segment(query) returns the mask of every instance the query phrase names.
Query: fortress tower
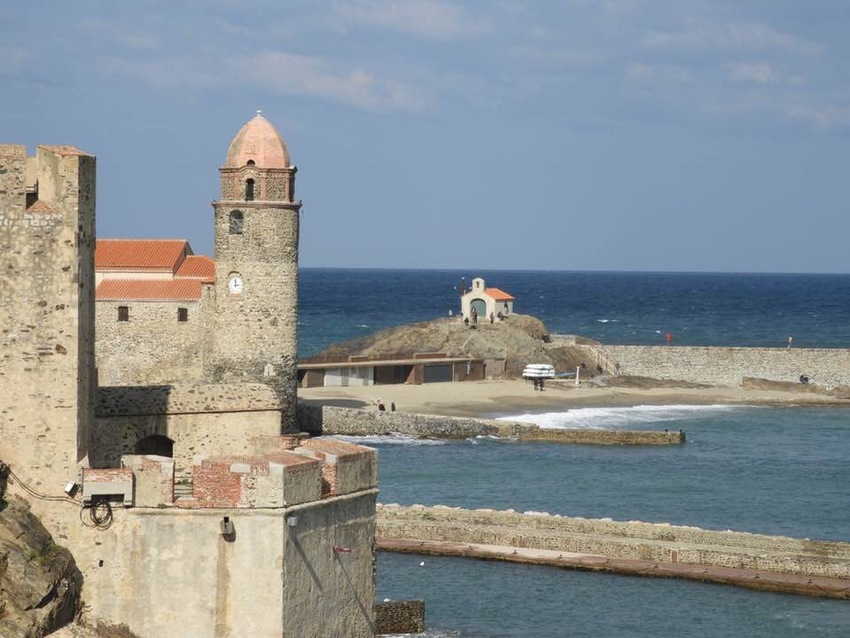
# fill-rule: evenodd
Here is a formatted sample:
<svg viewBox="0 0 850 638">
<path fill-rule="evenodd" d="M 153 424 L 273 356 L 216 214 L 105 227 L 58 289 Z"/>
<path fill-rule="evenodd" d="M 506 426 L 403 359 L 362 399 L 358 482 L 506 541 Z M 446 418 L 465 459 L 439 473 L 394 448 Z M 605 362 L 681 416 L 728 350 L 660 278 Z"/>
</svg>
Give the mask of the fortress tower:
<svg viewBox="0 0 850 638">
<path fill-rule="evenodd" d="M 284 432 L 294 428 L 297 379 L 297 309 L 299 218 L 301 202 L 295 200 L 294 180 L 297 169 L 291 165 L 286 144 L 272 124 L 259 114 L 243 126 L 230 144 L 225 165 L 220 168 L 221 188 L 220 200 L 213 203 L 215 215 L 215 307 L 213 347 L 206 365 L 208 377 L 214 382 L 261 382 L 273 387 L 280 398 Z"/>
<path fill-rule="evenodd" d="M 65 484 L 76 480 L 79 464 L 86 462 L 89 428 L 93 421 L 94 373 L 94 243 L 95 214 L 95 158 L 69 146 L 38 146 L 36 155 L 28 157 L 24 145 L 0 145 L 0 365 L 0 456 L 22 480 L 46 494 L 61 495 Z"/>
</svg>

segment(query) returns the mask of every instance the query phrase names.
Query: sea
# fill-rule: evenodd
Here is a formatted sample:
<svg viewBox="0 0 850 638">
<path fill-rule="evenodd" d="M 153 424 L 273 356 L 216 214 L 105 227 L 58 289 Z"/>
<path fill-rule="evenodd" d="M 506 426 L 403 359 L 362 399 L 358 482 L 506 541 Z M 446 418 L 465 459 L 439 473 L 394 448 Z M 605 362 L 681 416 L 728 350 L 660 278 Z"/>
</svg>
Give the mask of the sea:
<svg viewBox="0 0 850 638">
<path fill-rule="evenodd" d="M 352 439 L 379 450 L 379 502 L 501 509 L 627 521 L 633 520 L 850 542 L 850 409 L 835 407 L 759 407 L 716 404 L 572 409 L 566 402 L 562 409 L 530 414 L 496 413 L 489 416 L 519 418 L 550 428 L 685 429 L 687 444 L 673 447 L 571 446 L 477 438 L 459 441 L 421 441 L 395 435 Z M 540 318 L 552 334 L 578 334 L 610 344 L 663 344 L 669 330 L 675 345 L 784 347 L 790 335 L 796 348 L 850 348 L 850 275 L 416 270 L 304 269 L 300 270 L 299 356 L 314 355 L 330 344 L 370 334 L 383 328 L 459 313 L 459 289 L 475 276 L 515 296 L 515 311 Z M 850 636 L 850 602 L 762 592 L 684 580 L 644 578 L 456 558 L 379 553 L 376 590 L 379 599 L 425 599 L 427 637 L 572 637 L 744 636 L 749 637 Z"/>
</svg>

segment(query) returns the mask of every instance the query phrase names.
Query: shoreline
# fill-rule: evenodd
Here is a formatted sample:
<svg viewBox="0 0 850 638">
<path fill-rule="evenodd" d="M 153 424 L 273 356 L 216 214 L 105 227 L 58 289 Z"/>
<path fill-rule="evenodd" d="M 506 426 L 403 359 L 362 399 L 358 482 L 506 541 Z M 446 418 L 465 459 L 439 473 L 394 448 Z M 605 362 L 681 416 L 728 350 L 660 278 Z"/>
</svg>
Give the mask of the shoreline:
<svg viewBox="0 0 850 638">
<path fill-rule="evenodd" d="M 741 405 L 787 407 L 850 407 L 850 400 L 817 393 L 770 389 L 746 389 L 739 387 L 681 387 L 668 385 L 648 387 L 603 386 L 588 382 L 577 386 L 571 381 L 550 381 L 544 391 L 537 391 L 529 381 L 513 379 L 433 383 L 417 385 L 397 384 L 365 386 L 298 388 L 299 401 L 308 405 L 326 405 L 377 410 L 378 400 L 390 411 L 394 403 L 398 412 L 477 418 L 494 418 L 532 413 L 563 412 L 573 409 L 590 408 L 634 407 L 644 405 Z"/>
</svg>

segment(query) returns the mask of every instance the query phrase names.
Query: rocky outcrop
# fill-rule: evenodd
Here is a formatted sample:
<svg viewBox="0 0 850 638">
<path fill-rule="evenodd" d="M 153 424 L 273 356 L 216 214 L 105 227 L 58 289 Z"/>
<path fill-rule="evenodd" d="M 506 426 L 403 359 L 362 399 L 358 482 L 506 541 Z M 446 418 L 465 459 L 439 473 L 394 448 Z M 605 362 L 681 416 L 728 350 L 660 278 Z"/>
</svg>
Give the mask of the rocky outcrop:
<svg viewBox="0 0 850 638">
<path fill-rule="evenodd" d="M 25 501 L 16 497 L 5 499 L 0 493 L 0 636 L 7 638 L 39 638 L 72 621 L 79 611 L 82 576 L 68 550 L 58 546 L 39 520 L 30 511 Z M 56 507 L 66 506 L 60 503 Z"/>
<path fill-rule="evenodd" d="M 375 358 L 411 358 L 415 354 L 438 352 L 450 357 L 468 357 L 476 359 L 502 359 L 506 360 L 505 377 L 518 378 L 528 363 L 550 363 L 559 371 L 573 371 L 586 361 L 586 353 L 574 343 L 549 342 L 547 327 L 536 317 L 514 314 L 501 321 L 479 321 L 477 326 L 467 325 L 455 318 L 444 318 L 386 329 L 371 335 L 331 346 L 311 360 L 338 360 L 351 355 L 360 355 Z"/>
</svg>

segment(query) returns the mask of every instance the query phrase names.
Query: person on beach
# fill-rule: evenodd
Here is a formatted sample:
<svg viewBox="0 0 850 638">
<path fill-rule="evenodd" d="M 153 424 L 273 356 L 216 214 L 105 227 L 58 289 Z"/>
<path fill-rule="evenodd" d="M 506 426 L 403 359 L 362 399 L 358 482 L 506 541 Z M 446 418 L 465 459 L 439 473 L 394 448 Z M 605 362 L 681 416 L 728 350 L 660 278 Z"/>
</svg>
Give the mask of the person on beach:
<svg viewBox="0 0 850 638">
<path fill-rule="evenodd" d="M 672 343 L 673 337 L 671 332 L 667 330 L 666 335 L 666 341 L 667 345 L 670 345 Z"/>
<path fill-rule="evenodd" d="M 793 336 L 791 335 L 789 335 L 787 339 L 787 349 L 791 349 L 793 341 Z"/>
</svg>

